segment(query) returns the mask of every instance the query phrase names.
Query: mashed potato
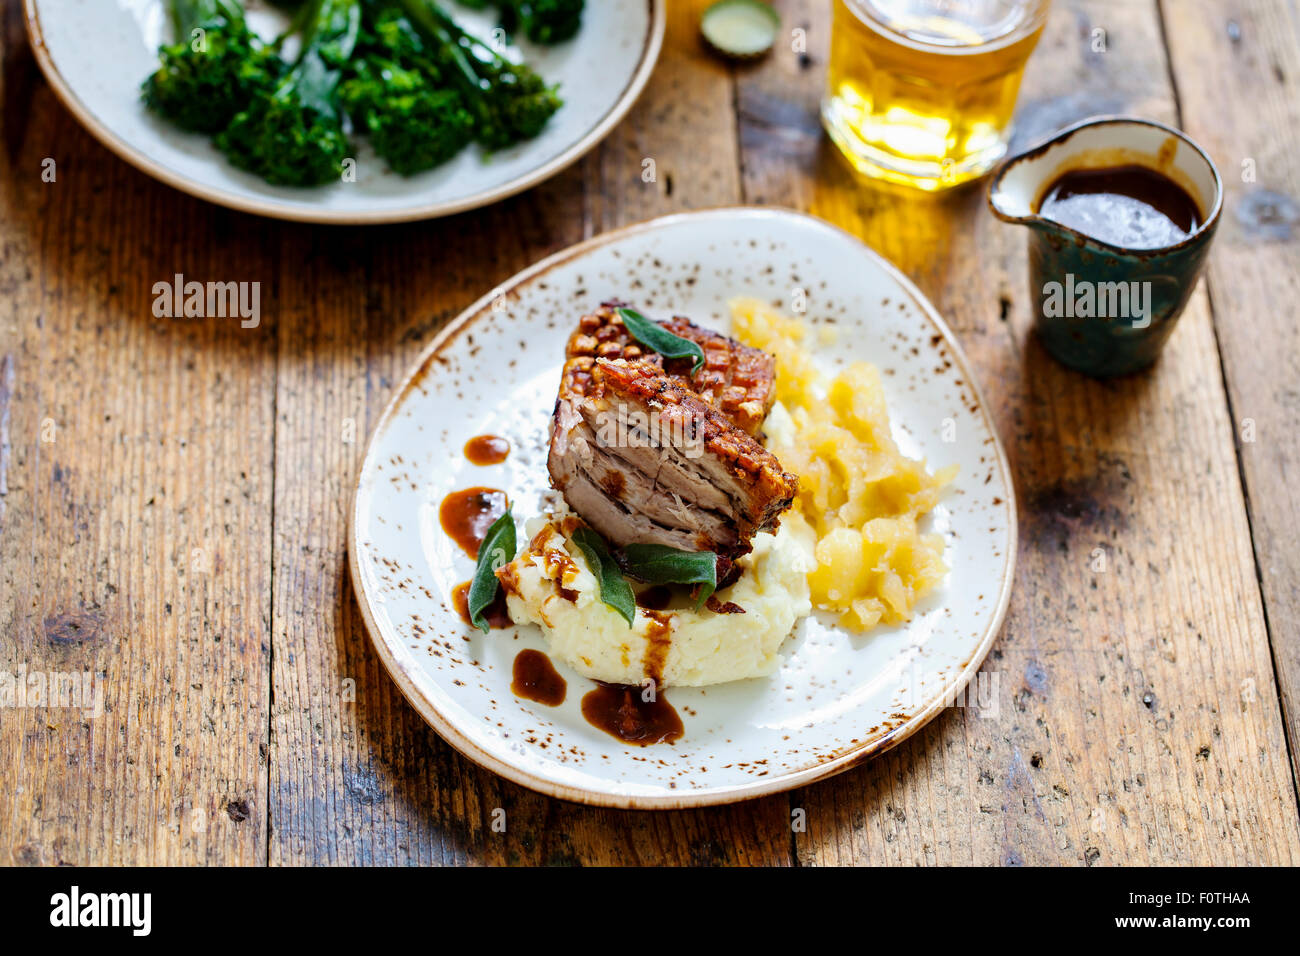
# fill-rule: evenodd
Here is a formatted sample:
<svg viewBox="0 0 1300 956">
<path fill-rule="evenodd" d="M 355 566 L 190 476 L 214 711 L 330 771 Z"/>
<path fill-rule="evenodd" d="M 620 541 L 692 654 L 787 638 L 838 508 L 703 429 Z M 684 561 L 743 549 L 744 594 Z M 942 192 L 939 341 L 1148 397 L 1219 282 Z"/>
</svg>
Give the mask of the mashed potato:
<svg viewBox="0 0 1300 956">
<path fill-rule="evenodd" d="M 716 593 L 719 601 L 741 607 L 745 613 L 716 613 L 704 608 L 696 612 L 690 604 L 657 610 L 638 607 L 634 627 L 601 601 L 598 584 L 579 548 L 568 539 L 580 523 L 570 514 L 530 519 L 525 529 L 531 539 L 529 546 L 500 572 L 512 620 L 539 624 L 553 653 L 584 676 L 612 683 L 639 684 L 650 677 L 661 685 L 699 686 L 771 674 L 780 663 L 778 648 L 797 622 L 811 612 L 808 572 L 813 566 L 814 533 L 798 515 L 787 514 L 776 534 L 755 535 L 752 552 L 738 561 L 744 572 L 733 585 Z"/>
<path fill-rule="evenodd" d="M 787 470 L 799 475 L 800 491 L 793 510 L 782 519 L 787 523 L 796 511 L 816 533 L 816 568 L 807 576 L 814 605 L 838 613 L 841 625 L 858 631 L 910 619 L 915 605 L 945 576 L 942 536 L 918 532 L 918 521 L 931 510 L 958 471 L 955 465 L 931 474 L 923 462 L 902 456 L 892 438 L 887 408 L 877 369 L 868 363 L 855 363 L 828 380 L 816 370 L 803 344 L 805 327 L 755 299 L 738 299 L 731 303 L 734 336 L 776 356 L 778 405 L 766 421 L 767 444 Z"/>
</svg>

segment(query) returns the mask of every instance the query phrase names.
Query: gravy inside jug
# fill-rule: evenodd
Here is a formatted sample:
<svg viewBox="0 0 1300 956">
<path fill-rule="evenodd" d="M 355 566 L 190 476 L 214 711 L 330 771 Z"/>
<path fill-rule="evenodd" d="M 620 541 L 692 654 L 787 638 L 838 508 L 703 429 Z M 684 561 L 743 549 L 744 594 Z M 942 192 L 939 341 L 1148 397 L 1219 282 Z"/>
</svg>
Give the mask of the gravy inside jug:
<svg viewBox="0 0 1300 956">
<path fill-rule="evenodd" d="M 1043 193 L 1037 211 L 1043 217 L 1074 229 L 1088 236 L 1125 249 L 1157 249 L 1177 244 L 1195 232 L 1203 220 L 1199 207 L 1184 189 L 1167 177 L 1145 166 L 1135 163 L 1101 168 L 1084 168 L 1067 170 L 1056 178 Z"/>
</svg>

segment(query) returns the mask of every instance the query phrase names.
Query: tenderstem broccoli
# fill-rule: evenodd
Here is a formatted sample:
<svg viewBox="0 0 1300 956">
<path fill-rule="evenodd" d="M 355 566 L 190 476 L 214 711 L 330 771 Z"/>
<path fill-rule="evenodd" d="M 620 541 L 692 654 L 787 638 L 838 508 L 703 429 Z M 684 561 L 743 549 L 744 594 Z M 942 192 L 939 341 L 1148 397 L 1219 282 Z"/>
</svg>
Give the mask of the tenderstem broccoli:
<svg viewBox="0 0 1300 956">
<path fill-rule="evenodd" d="M 311 186 L 338 180 L 351 151 L 349 133 L 362 133 L 395 172 L 407 175 L 438 166 L 475 140 L 488 150 L 498 150 L 538 135 L 561 104 L 557 91 L 532 69 L 498 54 L 489 44 L 460 28 L 435 0 L 273 0 L 293 17 L 288 31 L 273 42 L 263 42 L 248 26 L 239 0 L 166 0 L 176 40 L 160 50 L 160 67 L 144 83 L 143 98 L 151 108 L 186 129 L 209 133 L 230 162 L 278 185 Z M 289 63 L 280 51 L 298 49 Z"/>
<path fill-rule="evenodd" d="M 537 73 L 525 64 L 511 62 L 497 53 L 490 45 L 465 31 L 435 3 L 425 0 L 400 0 L 401 6 L 411 22 L 435 48 L 460 88 L 475 122 L 475 138 L 488 150 L 499 150 L 536 136 L 562 104 L 555 87 L 547 85 Z"/>
<path fill-rule="evenodd" d="M 375 151 L 399 174 L 408 175 L 439 165 L 459 153 L 474 137 L 474 120 L 459 89 L 444 82 L 443 71 L 425 49 L 420 37 L 399 9 L 387 8 L 367 16 L 358 49 L 349 66 L 348 77 L 342 88 L 342 98 L 354 122 L 367 132 Z"/>
<path fill-rule="evenodd" d="M 275 50 L 248 28 L 241 6 L 234 0 L 167 0 L 167 9 L 174 33 L 174 42 L 159 51 L 160 67 L 144 82 L 142 94 L 146 105 L 178 126 L 191 131 L 213 133 L 223 129 L 254 96 L 274 89 L 285 67 Z"/>
<path fill-rule="evenodd" d="M 355 47 L 360 29 L 361 9 L 357 0 L 309 0 L 308 15 L 303 18 L 302 47 L 292 67 L 272 91 L 258 91 L 246 106 L 215 139 L 215 143 L 233 164 L 253 172 L 273 184 L 300 186 L 317 185 L 339 179 L 350 150 L 337 93 L 343 70 Z"/>
</svg>

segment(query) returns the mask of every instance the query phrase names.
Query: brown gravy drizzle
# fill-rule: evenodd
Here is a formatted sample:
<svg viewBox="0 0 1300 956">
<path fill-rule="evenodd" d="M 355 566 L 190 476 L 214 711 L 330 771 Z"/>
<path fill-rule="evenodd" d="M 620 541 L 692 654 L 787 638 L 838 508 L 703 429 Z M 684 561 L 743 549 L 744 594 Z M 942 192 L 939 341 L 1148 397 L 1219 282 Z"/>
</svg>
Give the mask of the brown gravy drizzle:
<svg viewBox="0 0 1300 956">
<path fill-rule="evenodd" d="M 593 726 L 624 742 L 641 746 L 674 742 L 683 735 L 684 729 L 680 717 L 660 691 L 656 693 L 654 701 L 642 700 L 643 687 L 597 682 L 598 686 L 582 698 L 581 707 L 584 718 Z"/>
<path fill-rule="evenodd" d="M 516 655 L 513 665 L 513 678 L 511 688 L 514 694 L 522 698 L 549 706 L 559 706 L 565 700 L 567 688 L 566 681 L 556 670 L 546 653 L 531 649 L 523 649 Z"/>
<path fill-rule="evenodd" d="M 671 616 L 663 612 L 645 608 L 645 614 L 648 619 L 646 631 L 647 645 L 642 658 L 642 665 L 644 674 L 655 681 L 657 686 L 663 683 L 663 673 L 668 653 L 672 643 L 670 620 Z"/>
<path fill-rule="evenodd" d="M 508 502 L 506 494 L 498 489 L 482 487 L 473 487 L 448 494 L 440 506 L 440 520 L 443 530 L 472 558 L 477 558 L 479 547 L 492 523 L 506 511 Z"/>
<path fill-rule="evenodd" d="M 484 616 L 491 628 L 496 629 L 508 627 L 513 623 L 509 615 L 504 588 L 499 588 L 493 602 L 484 610 Z M 468 595 L 472 582 L 467 581 L 457 585 L 453 590 L 452 595 L 453 605 L 461 618 L 468 624 L 472 625 L 468 608 Z"/>
<path fill-rule="evenodd" d="M 479 466 L 485 466 L 502 463 L 508 457 L 511 447 L 508 440 L 495 435 L 485 434 L 470 439 L 464 446 L 464 453 L 467 459 L 472 463 Z"/>
<path fill-rule="evenodd" d="M 553 581 L 557 592 L 563 599 L 576 604 L 579 594 L 577 590 L 569 588 L 562 583 L 566 577 L 571 578 L 577 574 L 577 567 L 563 550 L 559 548 L 542 549 L 541 553 L 547 576 Z"/>
</svg>

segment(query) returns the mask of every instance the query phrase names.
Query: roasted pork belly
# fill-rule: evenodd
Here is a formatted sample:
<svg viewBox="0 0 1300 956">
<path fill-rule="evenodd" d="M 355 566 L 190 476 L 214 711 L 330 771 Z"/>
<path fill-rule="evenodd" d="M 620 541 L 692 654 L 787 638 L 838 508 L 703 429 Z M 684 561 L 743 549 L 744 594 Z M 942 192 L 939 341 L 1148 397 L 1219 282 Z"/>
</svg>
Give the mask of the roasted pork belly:
<svg viewBox="0 0 1300 956">
<path fill-rule="evenodd" d="M 706 363 L 696 372 L 692 372 L 692 362 L 685 359 L 664 360 L 659 354 L 644 348 L 629 335 L 617 311 L 622 303 L 608 302 L 592 313 L 583 317 L 566 345 L 566 359 L 559 397 L 586 392 L 597 359 L 641 361 L 649 362 L 720 411 L 735 425 L 751 435 L 757 435 L 774 401 L 775 362 L 772 356 L 679 316 L 659 323 L 674 334 L 700 344 Z"/>
<path fill-rule="evenodd" d="M 753 534 L 773 530 L 797 491 L 797 478 L 783 470 L 778 460 L 723 410 L 703 398 L 657 362 L 642 357 L 611 359 L 594 357 L 577 376 L 569 362 L 555 411 L 548 464 L 552 482 L 575 512 L 617 548 L 632 543 L 660 544 L 687 551 L 713 551 L 729 561 L 749 551 Z"/>
</svg>

